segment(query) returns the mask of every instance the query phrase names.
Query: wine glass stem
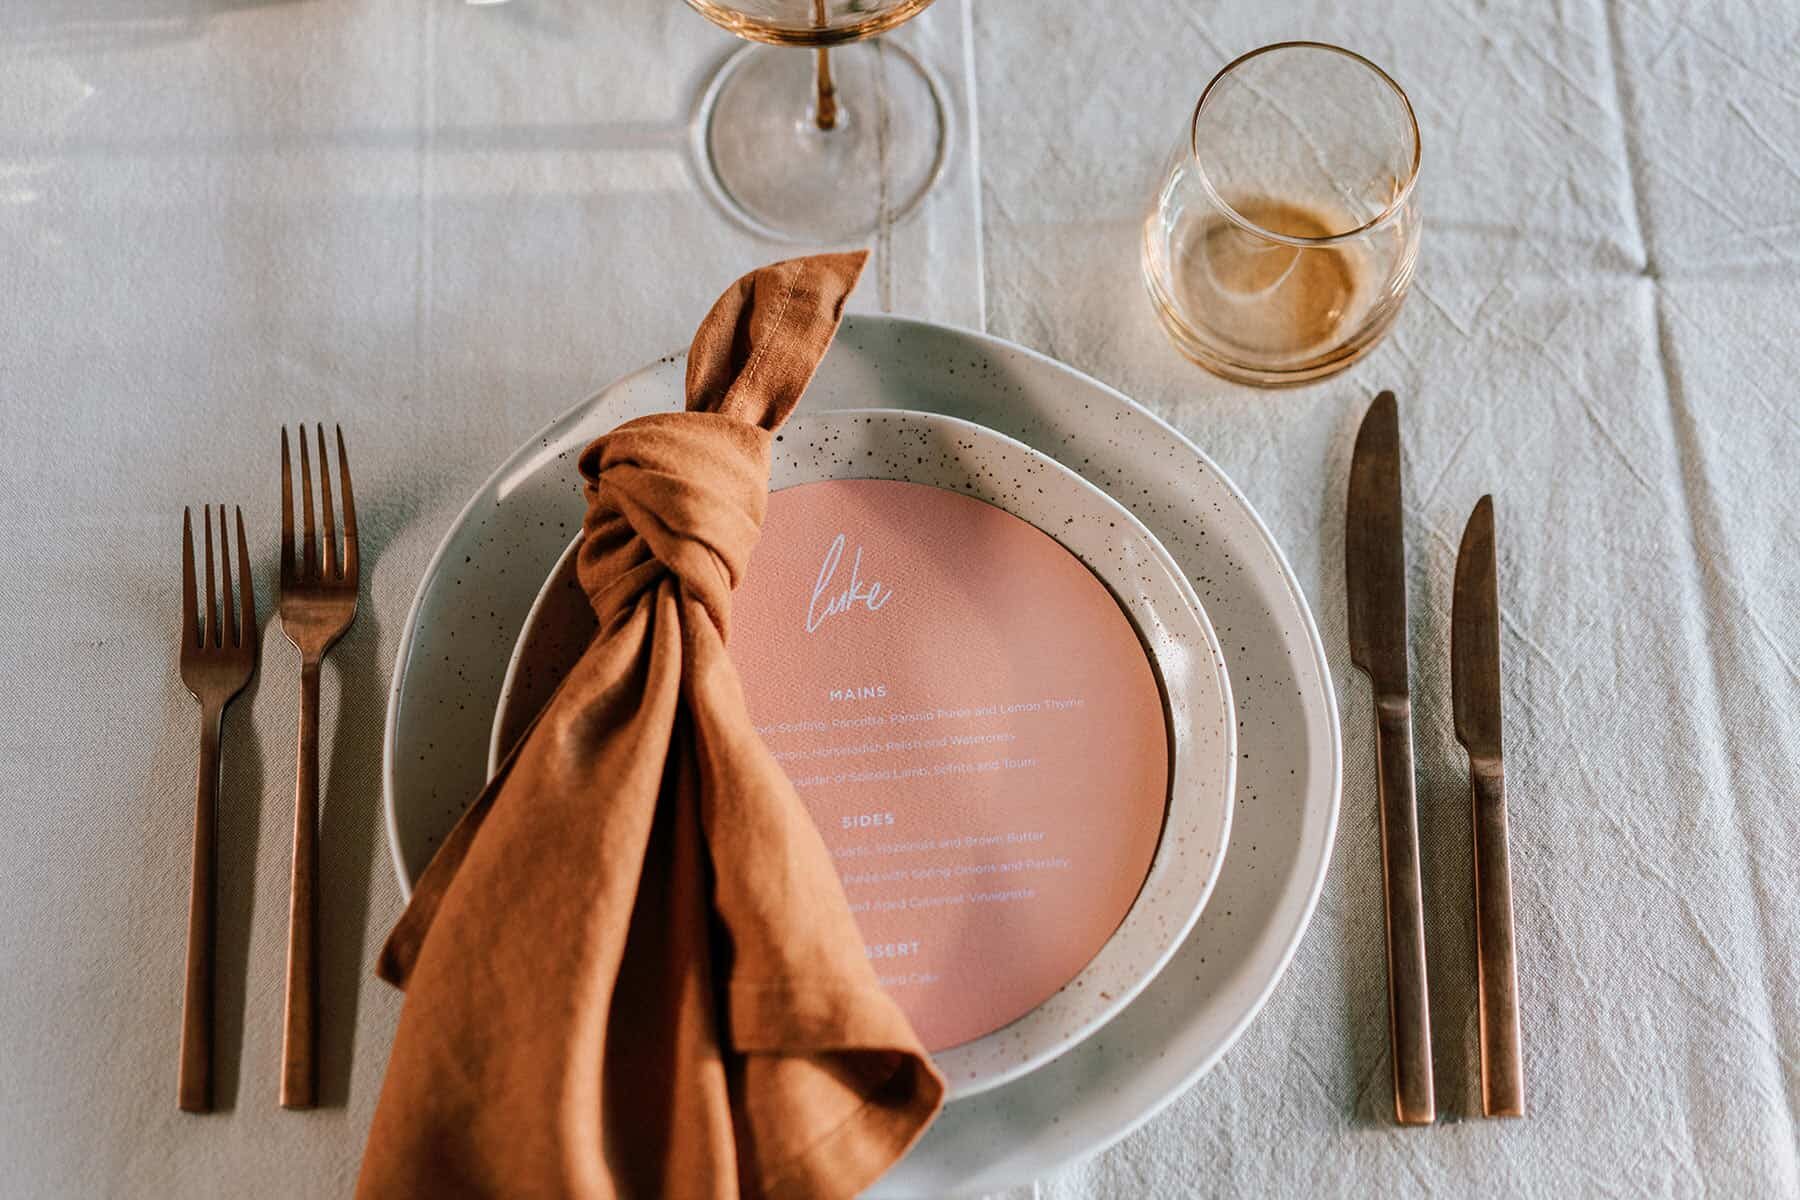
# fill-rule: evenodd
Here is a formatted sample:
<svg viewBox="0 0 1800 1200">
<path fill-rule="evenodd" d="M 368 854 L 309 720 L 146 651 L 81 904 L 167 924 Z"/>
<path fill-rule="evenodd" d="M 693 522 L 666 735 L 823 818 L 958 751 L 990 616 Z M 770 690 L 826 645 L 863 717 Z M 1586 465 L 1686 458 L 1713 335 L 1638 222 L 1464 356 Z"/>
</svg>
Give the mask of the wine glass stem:
<svg viewBox="0 0 1800 1200">
<path fill-rule="evenodd" d="M 822 46 L 817 49 L 816 69 L 817 99 L 815 111 L 816 126 L 821 130 L 828 131 L 836 126 L 838 115 L 838 105 L 835 86 L 832 78 L 828 49 Z"/>
</svg>

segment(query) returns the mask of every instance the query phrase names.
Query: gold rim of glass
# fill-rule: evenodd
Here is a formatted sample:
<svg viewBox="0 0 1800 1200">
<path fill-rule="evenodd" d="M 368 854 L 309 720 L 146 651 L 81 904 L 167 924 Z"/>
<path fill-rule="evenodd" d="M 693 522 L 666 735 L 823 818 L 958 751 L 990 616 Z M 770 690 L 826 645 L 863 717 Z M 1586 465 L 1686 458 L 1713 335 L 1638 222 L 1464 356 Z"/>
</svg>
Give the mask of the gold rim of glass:
<svg viewBox="0 0 1800 1200">
<path fill-rule="evenodd" d="M 1265 239 L 1302 248 L 1329 246 L 1358 238 L 1394 220 L 1406 205 L 1417 181 L 1421 158 L 1421 137 L 1415 113 L 1406 92 L 1385 70 L 1361 54 L 1330 43 L 1297 40 L 1274 43 L 1252 50 L 1229 62 L 1215 74 L 1199 97 L 1190 121 L 1190 152 L 1202 184 L 1210 198 L 1231 221 L 1247 231 Z M 1399 100 L 1407 119 L 1411 142 L 1411 163 L 1405 183 L 1383 211 L 1361 225 L 1343 232 L 1316 237 L 1282 234 L 1267 229 L 1248 219 L 1220 196 L 1214 187 L 1198 149 L 1199 121 L 1207 101 L 1218 85 L 1244 63 L 1266 54 L 1293 49 L 1323 50 L 1344 56 L 1362 65 L 1387 85 Z"/>
<path fill-rule="evenodd" d="M 860 21 L 839 26 L 793 25 L 758 20 L 747 16 L 728 5 L 708 0 L 685 0 L 689 5 L 715 24 L 744 39 L 777 45 L 817 47 L 837 45 L 871 38 L 887 32 L 922 12 L 934 0 L 906 0 Z"/>
</svg>

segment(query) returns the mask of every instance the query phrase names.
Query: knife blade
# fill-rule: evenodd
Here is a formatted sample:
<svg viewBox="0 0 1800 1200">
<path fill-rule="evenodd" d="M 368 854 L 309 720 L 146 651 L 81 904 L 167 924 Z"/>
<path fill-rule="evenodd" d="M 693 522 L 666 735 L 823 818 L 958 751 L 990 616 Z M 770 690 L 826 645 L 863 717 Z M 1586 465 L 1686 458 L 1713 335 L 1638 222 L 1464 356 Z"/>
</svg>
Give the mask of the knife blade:
<svg viewBox="0 0 1800 1200">
<path fill-rule="evenodd" d="M 1454 576 L 1451 655 L 1454 721 L 1457 739 L 1473 758 L 1499 760 L 1502 756 L 1502 736 L 1496 552 L 1492 496 L 1483 496 L 1473 511 L 1463 533 Z"/>
<path fill-rule="evenodd" d="M 1463 533 L 1454 577 L 1451 651 L 1454 722 L 1457 737 L 1469 754 L 1471 786 L 1481 1072 L 1484 1113 L 1488 1116 L 1524 1116 L 1524 1104 L 1503 756 L 1499 619 L 1494 510 L 1491 496 L 1483 496 L 1476 506 Z"/>
<path fill-rule="evenodd" d="M 1414 773 L 1407 640 L 1400 444 L 1397 402 L 1392 391 L 1383 391 L 1370 406 L 1357 435 L 1349 479 L 1346 521 L 1346 570 L 1351 658 L 1370 679 L 1375 701 L 1379 798 L 1386 919 L 1390 1031 L 1397 1121 L 1408 1126 L 1433 1123 L 1435 1110 Z"/>
<path fill-rule="evenodd" d="M 1409 695 L 1406 601 L 1400 454 L 1397 402 L 1392 391 L 1384 391 L 1373 401 L 1359 429 L 1353 454 L 1347 502 L 1346 564 L 1351 660 L 1368 675 L 1376 694 Z"/>
</svg>

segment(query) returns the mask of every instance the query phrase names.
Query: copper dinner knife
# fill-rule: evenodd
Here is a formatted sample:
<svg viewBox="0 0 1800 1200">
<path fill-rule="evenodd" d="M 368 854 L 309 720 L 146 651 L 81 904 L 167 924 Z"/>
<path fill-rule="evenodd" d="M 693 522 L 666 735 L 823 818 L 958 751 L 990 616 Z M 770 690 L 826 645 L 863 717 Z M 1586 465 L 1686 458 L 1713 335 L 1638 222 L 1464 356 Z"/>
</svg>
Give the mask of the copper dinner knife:
<svg viewBox="0 0 1800 1200">
<path fill-rule="evenodd" d="M 1370 406 L 1357 436 L 1351 467 L 1347 501 L 1346 564 L 1351 660 L 1371 679 L 1376 713 L 1379 805 L 1386 916 L 1390 1030 L 1397 1121 L 1407 1125 L 1426 1125 L 1435 1121 L 1422 894 L 1413 762 L 1398 413 L 1394 393 L 1384 390 Z"/>
<path fill-rule="evenodd" d="M 1524 1116 L 1524 1105 L 1502 739 L 1501 672 L 1494 515 L 1491 495 L 1477 503 L 1463 534 L 1454 577 L 1451 656 L 1455 734 L 1469 755 L 1472 797 L 1478 1000 L 1483 1111 L 1488 1116 Z"/>
</svg>

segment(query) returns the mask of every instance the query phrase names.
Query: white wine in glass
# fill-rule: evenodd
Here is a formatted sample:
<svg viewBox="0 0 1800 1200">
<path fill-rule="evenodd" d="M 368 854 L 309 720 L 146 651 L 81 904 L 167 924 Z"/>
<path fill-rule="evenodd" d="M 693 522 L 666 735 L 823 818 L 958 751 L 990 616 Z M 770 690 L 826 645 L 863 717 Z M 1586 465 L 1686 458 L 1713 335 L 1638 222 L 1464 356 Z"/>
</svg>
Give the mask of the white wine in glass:
<svg viewBox="0 0 1800 1200">
<path fill-rule="evenodd" d="M 752 43 L 731 56 L 708 84 L 699 112 L 702 170 L 718 199 L 743 223 L 765 235 L 787 241 L 830 244 L 866 236 L 914 210 L 942 173 L 950 138 L 949 109 L 934 74 L 902 47 L 873 39 L 923 11 L 933 0 L 686 0 L 709 20 Z"/>
</svg>

